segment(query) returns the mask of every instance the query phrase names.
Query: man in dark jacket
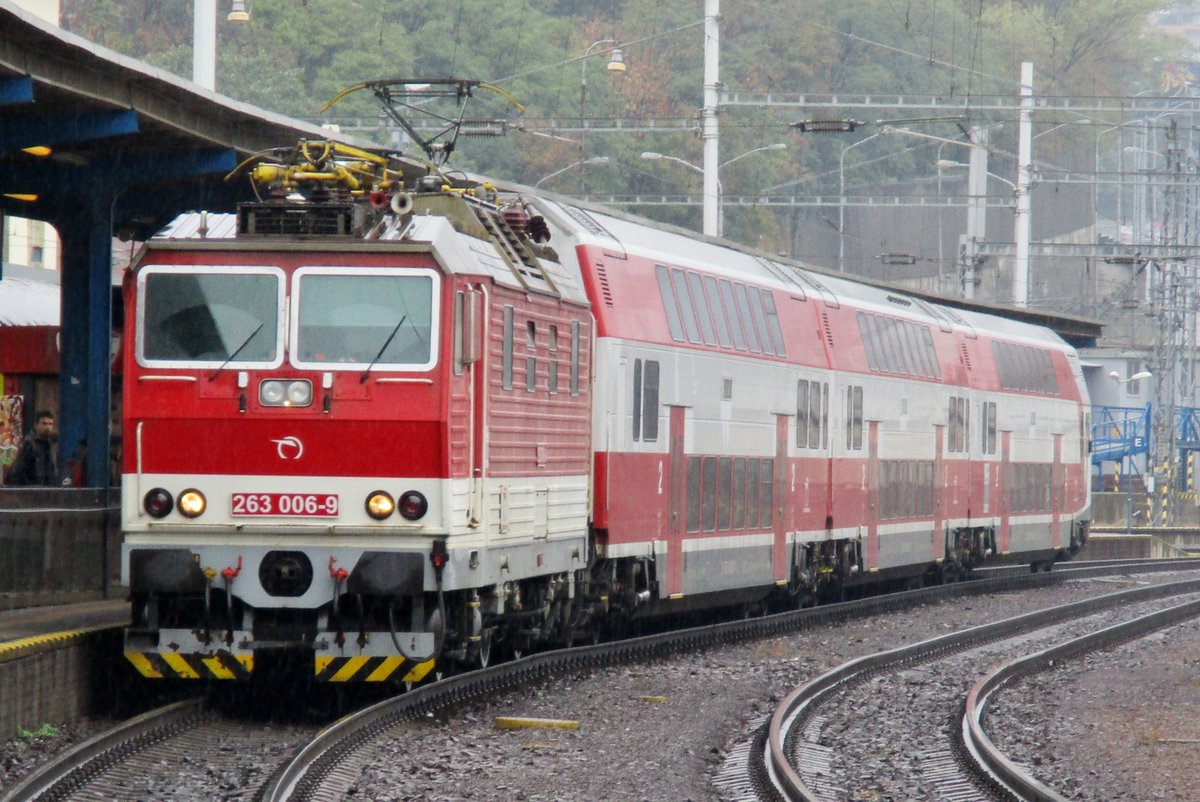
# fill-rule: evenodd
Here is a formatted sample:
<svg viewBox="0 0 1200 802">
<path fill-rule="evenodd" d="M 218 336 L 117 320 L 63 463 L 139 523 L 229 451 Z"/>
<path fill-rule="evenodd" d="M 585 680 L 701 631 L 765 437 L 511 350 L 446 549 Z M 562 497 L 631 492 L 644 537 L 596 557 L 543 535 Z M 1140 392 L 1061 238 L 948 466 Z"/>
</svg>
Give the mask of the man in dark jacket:
<svg viewBox="0 0 1200 802">
<path fill-rule="evenodd" d="M 46 410 L 36 412 L 34 430 L 26 436 L 6 477 L 8 485 L 43 486 L 51 486 L 59 484 L 53 445 L 56 438 L 54 413 Z"/>
</svg>

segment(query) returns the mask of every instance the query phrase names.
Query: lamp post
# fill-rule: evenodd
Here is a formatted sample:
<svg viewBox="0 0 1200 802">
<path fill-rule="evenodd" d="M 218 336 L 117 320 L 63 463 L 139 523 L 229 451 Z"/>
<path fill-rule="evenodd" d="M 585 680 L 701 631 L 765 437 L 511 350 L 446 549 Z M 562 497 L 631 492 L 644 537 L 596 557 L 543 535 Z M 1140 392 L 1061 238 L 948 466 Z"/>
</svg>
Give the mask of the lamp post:
<svg viewBox="0 0 1200 802">
<path fill-rule="evenodd" d="M 574 168 L 579 167 L 582 171 L 585 165 L 603 165 L 609 163 L 610 158 L 606 156 L 595 156 L 580 161 L 576 161 L 564 167 L 554 171 L 540 178 L 534 185 L 535 188 L 541 187 L 543 183 Z"/>
<path fill-rule="evenodd" d="M 193 37 L 193 82 L 210 91 L 215 90 L 216 54 L 216 0 L 194 0 Z M 231 22 L 244 22 L 250 19 L 243 0 L 232 0 L 232 7 L 226 19 Z"/>
<path fill-rule="evenodd" d="M 845 228 L 845 207 L 846 203 L 845 184 L 845 156 L 848 151 L 884 134 L 884 130 L 864 138 L 847 146 L 843 146 L 839 155 L 839 189 L 838 222 L 839 243 L 838 258 L 838 272 L 844 272 Z"/>
<path fill-rule="evenodd" d="M 1098 236 L 1100 215 L 1099 208 L 1100 141 L 1102 136 L 1113 131 L 1119 131 L 1127 124 L 1120 124 L 1099 131 L 1096 135 L 1094 145 L 1094 165 L 1093 200 L 1095 224 Z M 1122 165 L 1119 159 L 1118 164 L 1118 181 L 1116 203 L 1116 235 L 1115 240 L 1119 242 L 1121 231 L 1122 217 L 1123 176 L 1121 176 Z"/>
<path fill-rule="evenodd" d="M 1136 208 L 1138 239 L 1145 237 L 1148 228 L 1150 245 L 1155 243 L 1155 223 L 1157 216 L 1157 198 L 1154 191 L 1154 174 L 1158 167 L 1158 158 L 1168 159 L 1166 155 L 1151 149 L 1135 146 L 1126 146 L 1121 149 L 1123 154 L 1135 156 L 1138 179 L 1135 183 L 1138 200 L 1138 204 Z M 1147 164 L 1146 156 L 1154 156 L 1153 162 Z M 1145 175 L 1145 183 L 1141 180 Z"/>
<path fill-rule="evenodd" d="M 587 84 L 586 71 L 588 59 L 596 48 L 605 45 L 611 45 L 610 58 L 607 69 L 610 73 L 621 74 L 626 71 L 626 65 L 623 59 L 623 53 L 617 40 L 611 39 L 600 39 L 589 45 L 580 59 L 581 68 L 579 122 L 580 127 L 579 146 L 579 163 L 586 161 L 585 147 L 586 131 L 586 115 Z M 580 170 L 580 195 L 586 195 L 586 171 Z"/>
<path fill-rule="evenodd" d="M 719 237 L 723 235 L 723 190 L 718 171 L 729 165 L 753 154 L 766 151 L 779 151 L 787 148 L 787 143 L 774 143 L 769 145 L 754 148 L 718 164 L 717 191 L 717 207 L 718 211 L 715 235 Z M 677 163 L 699 173 L 703 176 L 706 174 L 704 168 L 680 158 L 651 151 L 641 152 L 641 159 L 652 161 L 664 160 Z"/>
</svg>

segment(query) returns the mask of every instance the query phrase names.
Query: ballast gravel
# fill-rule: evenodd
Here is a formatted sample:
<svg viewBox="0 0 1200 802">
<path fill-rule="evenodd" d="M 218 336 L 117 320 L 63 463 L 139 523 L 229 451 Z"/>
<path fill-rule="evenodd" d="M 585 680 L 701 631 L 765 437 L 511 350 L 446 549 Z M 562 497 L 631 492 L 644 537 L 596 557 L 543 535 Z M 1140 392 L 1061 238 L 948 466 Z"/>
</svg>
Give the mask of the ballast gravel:
<svg viewBox="0 0 1200 802">
<path fill-rule="evenodd" d="M 796 685 L 846 660 L 985 622 L 1143 584 L 1181 580 L 1182 574 L 1137 575 L 1124 582 L 1079 580 L 1036 591 L 969 597 L 785 636 L 696 652 L 642 664 L 591 671 L 470 704 L 445 715 L 394 728 L 362 753 L 363 767 L 345 786 L 342 799 L 379 802 L 534 801 L 716 802 L 727 799 L 713 782 L 728 751 L 751 736 L 752 728 Z M 1200 679 L 1200 629 L 1182 624 L 1152 648 L 1144 641 L 1107 652 L 1058 677 L 1052 672 L 1032 678 L 1030 688 L 1005 698 L 996 728 L 1004 733 L 1006 720 L 1018 724 L 1013 749 L 1023 744 L 1029 755 L 1018 759 L 1048 767 L 1080 800 L 1200 800 L 1200 792 L 1183 779 L 1196 777 L 1190 757 L 1199 745 L 1186 739 L 1200 736 L 1200 718 L 1189 713 Z M 93 731 L 85 725 L 64 727 L 59 734 L 15 740 L 0 746 L 0 790 L 9 788 L 38 763 Z M 153 787 L 172 789 L 152 799 L 194 802 L 243 798 L 244 790 L 159 783 Z M 500 716 L 535 718 L 577 723 L 577 728 L 499 729 L 494 722 Z M 896 766 L 880 765 L 879 789 L 895 781 L 902 800 L 906 780 L 888 777 Z M 264 758 L 248 753 L 247 766 Z M 1181 638 L 1174 652 L 1165 646 Z"/>
</svg>

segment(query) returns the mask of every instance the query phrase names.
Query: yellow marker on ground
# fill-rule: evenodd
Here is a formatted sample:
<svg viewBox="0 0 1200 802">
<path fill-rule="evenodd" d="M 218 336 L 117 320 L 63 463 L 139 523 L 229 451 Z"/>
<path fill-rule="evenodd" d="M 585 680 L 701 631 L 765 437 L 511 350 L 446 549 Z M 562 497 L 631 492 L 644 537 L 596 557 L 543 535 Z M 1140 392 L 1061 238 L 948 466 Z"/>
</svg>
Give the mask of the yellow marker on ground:
<svg viewBox="0 0 1200 802">
<path fill-rule="evenodd" d="M 639 700 L 652 703 L 663 703 L 667 701 L 667 696 L 647 695 L 643 695 L 638 697 Z"/>
<path fill-rule="evenodd" d="M 494 721 L 494 726 L 499 729 L 553 728 L 560 729 L 579 729 L 579 721 L 538 718 L 516 717 L 497 717 Z"/>
</svg>

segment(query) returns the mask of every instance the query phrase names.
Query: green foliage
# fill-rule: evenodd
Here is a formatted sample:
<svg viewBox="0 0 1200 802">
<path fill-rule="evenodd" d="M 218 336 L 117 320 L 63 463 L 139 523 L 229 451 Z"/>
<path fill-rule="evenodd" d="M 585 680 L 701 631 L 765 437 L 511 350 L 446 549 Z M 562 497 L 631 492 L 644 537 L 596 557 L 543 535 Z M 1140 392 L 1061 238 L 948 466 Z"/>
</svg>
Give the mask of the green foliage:
<svg viewBox="0 0 1200 802">
<path fill-rule="evenodd" d="M 467 117 L 505 119 L 561 138 L 514 132 L 500 139 L 462 138 L 450 166 L 530 183 L 566 167 L 544 186 L 562 192 L 620 193 L 700 194 L 700 175 L 675 163 L 642 161 L 641 151 L 658 151 L 697 164 L 703 159 L 699 129 L 703 92 L 703 4 L 695 0 L 649 3 L 596 0 L 458 0 L 448 3 L 411 3 L 388 0 L 248 0 L 250 23 L 228 23 L 223 0 L 218 11 L 218 91 L 253 105 L 316 122 L 376 124 L 380 111 L 369 91 L 349 95 L 318 120 L 316 111 L 345 87 L 385 78 L 465 78 L 496 82 L 527 109 L 521 114 L 499 95 L 479 91 L 467 109 Z M 754 3 L 725 1 L 721 21 L 721 79 L 723 88 L 740 92 L 857 93 L 943 98 L 956 104 L 978 96 L 1015 96 L 1021 61 L 1034 61 L 1036 90 L 1043 95 L 1129 95 L 1159 88 L 1158 63 L 1178 58 L 1185 44 L 1147 34 L 1147 19 L 1158 0 L 940 0 L 930 3 L 859 0 L 759 0 Z M 786 125 L 799 117 L 763 108 L 726 107 L 721 115 L 721 157 L 723 162 L 763 145 L 784 141 L 788 150 L 756 153 L 721 172 L 724 193 L 731 197 L 785 184 L 798 194 L 836 191 L 842 151 L 877 128 L 845 137 L 800 136 Z M 191 72 L 191 3 L 174 0 L 63 0 L 64 27 L 94 41 L 185 76 Z M 882 139 L 855 149 L 846 159 L 854 184 L 884 184 L 907 171 L 928 176 L 937 145 L 910 148 Z M 770 249 L 782 235 L 774 213 L 745 207 L 727 210 L 726 230 Z M 581 148 L 577 132 L 554 134 L 554 126 L 576 127 L 582 115 L 595 127 L 607 119 L 639 120 L 647 130 L 635 133 L 588 132 Z M 693 228 L 699 227 L 699 207 L 642 207 L 640 211 Z M 1091 152 L 1092 130 L 1059 133 L 1039 145 Z M 605 69 L 612 42 L 620 41 L 628 70 L 620 76 Z M 919 130 L 950 138 L 961 136 L 955 123 L 927 122 Z M 993 145 L 1014 150 L 1015 124 L 996 131 Z M 608 156 L 608 164 L 569 168 L 583 158 Z"/>
<path fill-rule="evenodd" d="M 59 733 L 59 729 L 49 724 L 43 724 L 38 729 L 30 731 L 18 726 L 18 734 L 22 739 L 29 740 L 40 738 L 57 736 Z"/>
</svg>

